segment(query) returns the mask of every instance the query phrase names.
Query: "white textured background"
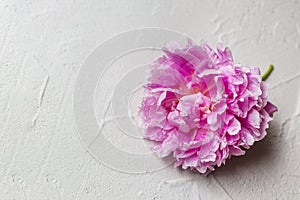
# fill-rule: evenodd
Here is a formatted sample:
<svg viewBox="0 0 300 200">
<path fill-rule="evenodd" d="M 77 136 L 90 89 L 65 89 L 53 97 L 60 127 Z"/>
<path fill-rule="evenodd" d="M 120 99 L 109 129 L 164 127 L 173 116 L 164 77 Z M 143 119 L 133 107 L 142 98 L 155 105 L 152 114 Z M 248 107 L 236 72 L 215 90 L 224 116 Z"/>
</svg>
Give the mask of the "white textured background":
<svg viewBox="0 0 300 200">
<path fill-rule="evenodd" d="M 295 0 L 233 1 L 183 1 L 134 0 L 130 1 L 90 0 L 51 0 L 47 1 L 35 0 L 1 0 L 0 5 L 0 200 L 25 199 L 170 199 L 253 199 L 300 199 L 300 98 L 300 1 Z M 175 29 L 199 40 L 199 33 L 204 30 L 232 49 L 235 60 L 242 63 L 260 66 L 263 72 L 271 62 L 275 65 L 275 71 L 268 80 L 271 87 L 271 99 L 279 108 L 268 135 L 264 140 L 258 143 L 243 157 L 231 159 L 226 166 L 216 170 L 212 175 L 205 177 L 197 174 L 168 167 L 157 172 L 139 175 L 128 174 L 115 171 L 100 164 L 89 155 L 83 147 L 76 132 L 72 109 L 72 92 L 78 71 L 89 53 L 102 42 L 120 32 L 142 27 L 163 27 Z"/>
</svg>

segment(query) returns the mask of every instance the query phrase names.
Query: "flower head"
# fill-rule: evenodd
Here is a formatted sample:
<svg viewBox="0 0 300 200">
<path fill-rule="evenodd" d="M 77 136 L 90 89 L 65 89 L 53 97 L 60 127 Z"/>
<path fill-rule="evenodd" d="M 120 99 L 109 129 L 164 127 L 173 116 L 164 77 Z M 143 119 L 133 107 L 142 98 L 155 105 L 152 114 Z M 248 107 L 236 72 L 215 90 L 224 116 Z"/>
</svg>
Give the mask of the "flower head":
<svg viewBox="0 0 300 200">
<path fill-rule="evenodd" d="M 159 156 L 164 157 L 172 154 L 176 160 L 175 166 L 180 166 L 198 170 L 201 174 L 214 170 L 214 166 L 219 166 L 232 156 L 243 155 L 248 148 L 256 141 L 263 139 L 267 133 L 268 124 L 272 119 L 272 115 L 278 109 L 268 101 L 268 92 L 266 84 L 261 79 L 260 71 L 257 67 L 234 64 L 230 48 L 223 49 L 219 44 L 215 53 L 208 45 L 194 45 L 190 40 L 186 46 L 181 47 L 177 44 L 163 50 L 165 54 L 152 63 L 147 85 L 145 85 L 145 92 L 140 111 L 141 117 L 145 130 L 144 137 L 159 143 L 153 149 Z"/>
</svg>

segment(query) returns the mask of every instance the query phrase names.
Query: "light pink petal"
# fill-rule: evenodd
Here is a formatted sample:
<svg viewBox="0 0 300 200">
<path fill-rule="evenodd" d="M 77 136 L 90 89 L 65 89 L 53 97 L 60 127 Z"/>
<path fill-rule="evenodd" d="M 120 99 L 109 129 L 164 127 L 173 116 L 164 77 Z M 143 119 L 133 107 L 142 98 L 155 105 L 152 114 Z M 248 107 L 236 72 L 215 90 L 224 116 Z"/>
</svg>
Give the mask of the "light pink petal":
<svg viewBox="0 0 300 200">
<path fill-rule="evenodd" d="M 238 147 L 232 146 L 228 147 L 230 148 L 230 151 L 232 155 L 236 156 L 240 156 L 245 154 L 245 151 L 242 150 Z"/>
<path fill-rule="evenodd" d="M 234 135 L 238 134 L 241 129 L 241 124 L 235 117 L 231 119 L 227 128 L 227 133 L 228 131 L 229 135 Z"/>
<path fill-rule="evenodd" d="M 248 113 L 247 120 L 248 124 L 255 128 L 259 128 L 260 127 L 261 119 L 260 115 L 258 111 L 254 109 L 253 109 Z"/>
</svg>

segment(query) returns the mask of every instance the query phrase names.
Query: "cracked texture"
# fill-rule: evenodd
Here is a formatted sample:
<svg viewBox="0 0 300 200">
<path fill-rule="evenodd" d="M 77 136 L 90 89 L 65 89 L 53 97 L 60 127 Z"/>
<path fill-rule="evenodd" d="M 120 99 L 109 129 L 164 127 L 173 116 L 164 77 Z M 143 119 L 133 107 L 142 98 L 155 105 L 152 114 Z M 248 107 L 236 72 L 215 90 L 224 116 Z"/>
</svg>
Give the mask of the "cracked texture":
<svg viewBox="0 0 300 200">
<path fill-rule="evenodd" d="M 300 112 L 299 86 L 300 82 L 300 12 L 300 1 L 295 0 L 287 1 L 274 0 L 252 1 L 157 1 L 115 1 L 101 0 L 31 1 L 3 0 L 0 4 L 0 164 L 0 199 L 145 199 L 300 199 L 300 159 L 298 155 L 300 140 L 299 136 Z M 165 27 L 181 31 L 199 40 L 206 37 L 230 46 L 237 62 L 260 66 L 263 72 L 271 62 L 275 65 L 275 69 L 268 81 L 271 88 L 271 99 L 280 109 L 271 125 L 268 136 L 249 150 L 245 156 L 231 159 L 228 164 L 207 177 L 168 167 L 157 172 L 140 175 L 135 175 L 117 172 L 100 164 L 89 155 L 83 147 L 76 133 L 72 110 L 72 91 L 78 70 L 89 53 L 100 43 L 114 35 L 127 30 L 147 26 Z"/>
</svg>

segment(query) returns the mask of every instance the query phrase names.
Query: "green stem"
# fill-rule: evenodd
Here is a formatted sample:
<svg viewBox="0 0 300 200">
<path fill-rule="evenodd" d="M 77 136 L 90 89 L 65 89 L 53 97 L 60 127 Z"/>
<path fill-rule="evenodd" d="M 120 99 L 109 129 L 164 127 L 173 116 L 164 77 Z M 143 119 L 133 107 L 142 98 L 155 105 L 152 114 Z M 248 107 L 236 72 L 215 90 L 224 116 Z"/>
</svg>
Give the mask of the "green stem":
<svg viewBox="0 0 300 200">
<path fill-rule="evenodd" d="M 274 65 L 272 64 L 270 64 L 269 68 L 267 70 L 263 75 L 262 77 L 262 81 L 266 80 L 273 70 L 274 69 Z"/>
</svg>

